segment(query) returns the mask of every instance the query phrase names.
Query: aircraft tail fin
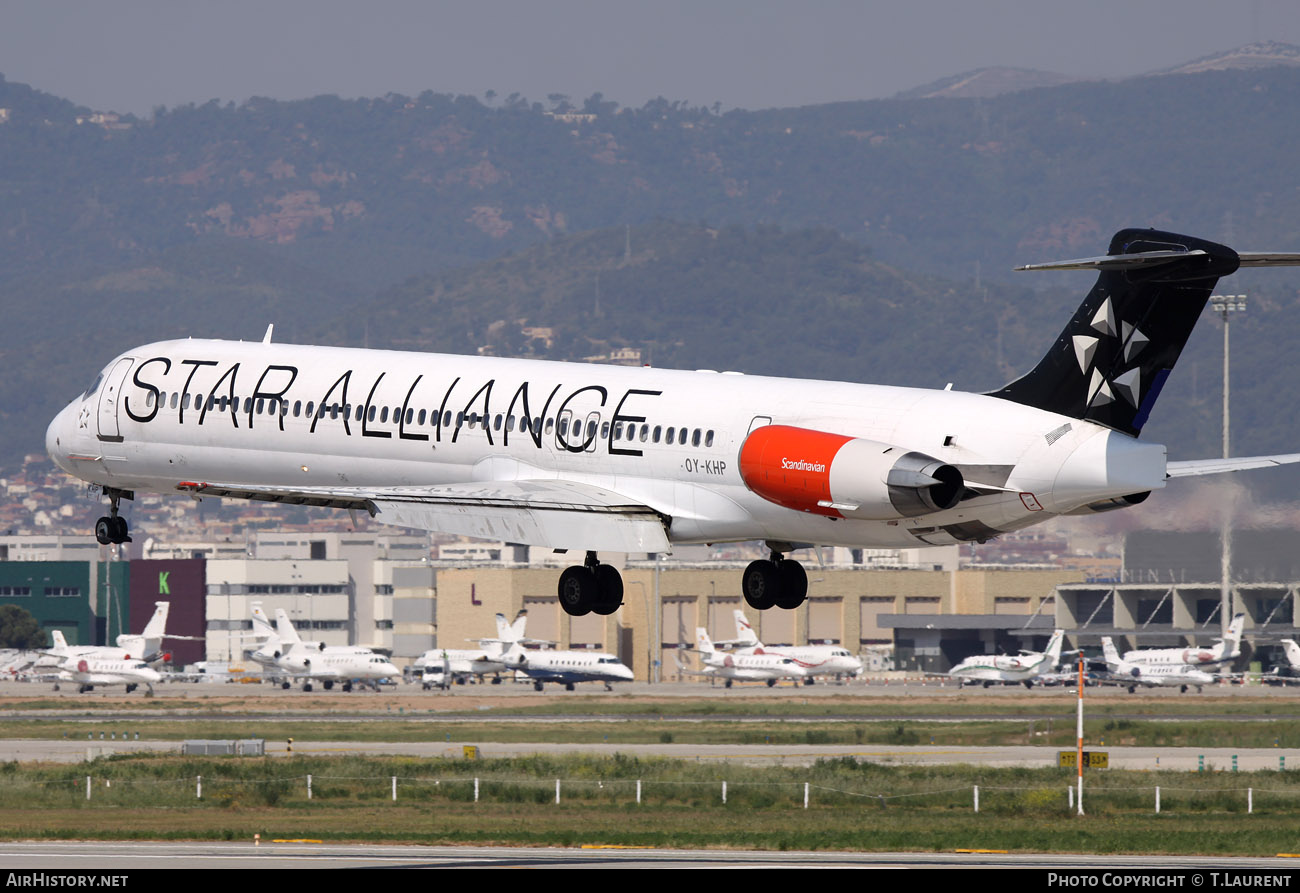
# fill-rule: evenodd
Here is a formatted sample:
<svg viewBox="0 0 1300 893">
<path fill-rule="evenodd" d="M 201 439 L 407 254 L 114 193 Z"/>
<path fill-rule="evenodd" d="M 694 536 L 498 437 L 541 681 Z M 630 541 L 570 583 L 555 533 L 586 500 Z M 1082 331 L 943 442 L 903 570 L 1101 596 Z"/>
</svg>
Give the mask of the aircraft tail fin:
<svg viewBox="0 0 1300 893">
<path fill-rule="evenodd" d="M 144 639 L 156 639 L 160 640 L 164 637 L 170 606 L 170 602 L 160 601 L 156 603 L 156 610 L 140 635 Z"/>
<path fill-rule="evenodd" d="M 68 644 L 62 631 L 58 629 L 54 629 L 50 631 L 53 650 L 60 650 L 67 649 Z"/>
<path fill-rule="evenodd" d="M 521 640 L 525 638 L 525 634 L 527 621 L 527 609 L 521 609 L 508 629 L 511 638 L 515 640 Z"/>
<path fill-rule="evenodd" d="M 736 635 L 737 643 L 742 646 L 750 646 L 759 644 L 758 636 L 743 611 L 739 609 L 735 609 L 734 616 L 736 627 Z"/>
<path fill-rule="evenodd" d="M 705 628 L 697 628 L 696 635 L 697 647 L 699 651 L 705 654 L 713 653 L 715 650 L 714 646 Z"/>
<path fill-rule="evenodd" d="M 1056 629 L 1054 632 L 1045 652 L 1050 662 L 1050 667 L 1055 668 L 1059 663 L 1063 644 L 1064 634 L 1062 629 Z"/>
<path fill-rule="evenodd" d="M 1241 653 L 1240 644 L 1244 628 L 1244 613 L 1238 613 L 1233 618 L 1221 643 L 1222 659 L 1227 660 L 1235 659 Z"/>
<path fill-rule="evenodd" d="M 1293 639 L 1283 639 L 1281 641 L 1286 659 L 1291 667 L 1300 669 L 1300 644 Z"/>
<path fill-rule="evenodd" d="M 281 641 L 289 650 L 294 645 L 303 643 L 287 613 L 284 609 L 277 609 L 275 627 Z"/>
<path fill-rule="evenodd" d="M 1118 666 L 1121 662 L 1120 657 L 1111 637 L 1107 636 L 1102 636 L 1101 641 L 1104 657 L 1108 666 Z"/>
<path fill-rule="evenodd" d="M 1114 235 L 1106 256 L 1022 267 L 1017 269 L 1099 269 L 1098 280 L 1055 342 L 1033 370 L 989 395 L 1105 426 L 1137 437 L 1219 278 L 1235 272 L 1242 263 L 1237 253 L 1228 247 L 1192 237 L 1153 230 L 1124 229 Z"/>
</svg>

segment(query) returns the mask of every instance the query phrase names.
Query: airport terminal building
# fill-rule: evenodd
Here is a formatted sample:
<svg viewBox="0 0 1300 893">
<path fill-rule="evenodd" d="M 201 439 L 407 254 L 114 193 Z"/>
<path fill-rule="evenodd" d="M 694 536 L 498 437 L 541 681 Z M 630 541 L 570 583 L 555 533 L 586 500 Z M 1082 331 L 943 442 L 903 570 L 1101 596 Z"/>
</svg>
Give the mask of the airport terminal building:
<svg viewBox="0 0 1300 893">
<path fill-rule="evenodd" d="M 749 557 L 738 549 L 683 548 L 671 556 L 601 556 L 622 567 L 624 606 L 611 616 L 569 617 L 558 605 L 555 582 L 566 557 L 502 543 L 432 544 L 427 536 L 399 532 L 297 533 L 255 531 L 242 538 L 202 542 L 144 541 L 128 561 L 85 536 L 0 536 L 0 602 L 23 605 L 48 629 L 62 629 L 71 644 L 109 644 L 121 631 L 137 631 L 161 600 L 172 602 L 168 632 L 194 639 L 168 644 L 177 667 L 206 660 L 239 668 L 250 642 L 251 608 L 257 602 L 270 614 L 283 607 L 305 638 L 369 646 L 392 655 L 400 667 L 432 647 L 461 648 L 495 633 L 494 615 L 528 613 L 528 637 L 556 642 L 557 647 L 611 652 L 632 668 L 637 679 L 667 681 L 692 679 L 695 629 L 703 626 L 716 641 L 736 638 L 734 611 L 742 610 L 761 639 L 768 644 L 837 644 L 863 656 L 869 671 L 943 672 L 968 655 L 1040 649 L 1057 626 L 1067 631 L 1067 648 L 1095 646 L 1103 635 L 1115 636 L 1121 647 L 1206 642 L 1218 634 L 1220 589 L 1217 534 L 1132 533 L 1126 541 L 1123 566 L 1113 577 L 1090 579 L 1078 570 L 1044 566 L 960 567 L 955 548 L 890 553 L 826 549 L 824 568 L 809 563 L 809 599 L 795 611 L 748 609 L 739 595 L 739 577 Z M 1287 551 L 1293 535 L 1278 531 L 1241 531 L 1234 537 L 1233 610 L 1246 612 L 1246 636 L 1265 657 L 1281 638 L 1295 636 L 1294 602 L 1300 583 L 1300 558 Z"/>
</svg>

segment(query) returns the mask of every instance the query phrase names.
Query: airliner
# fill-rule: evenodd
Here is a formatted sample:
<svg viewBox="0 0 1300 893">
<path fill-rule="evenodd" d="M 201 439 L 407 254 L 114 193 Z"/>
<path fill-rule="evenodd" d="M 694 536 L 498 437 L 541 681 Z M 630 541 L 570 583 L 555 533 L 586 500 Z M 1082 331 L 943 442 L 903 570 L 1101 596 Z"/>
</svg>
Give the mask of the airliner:
<svg viewBox="0 0 1300 893">
<path fill-rule="evenodd" d="M 995 683 L 1022 683 L 1028 688 L 1032 688 L 1034 681 L 1040 677 L 1053 671 L 1060 661 L 1064 633 L 1063 629 L 1055 629 L 1044 652 L 1021 651 L 1018 655 L 975 655 L 965 658 L 949 671 L 948 676 L 959 680 L 959 684 L 982 684 L 986 689 Z"/>
<path fill-rule="evenodd" d="M 1057 516 L 1136 506 L 1172 478 L 1300 462 L 1300 455 L 1167 462 L 1165 446 L 1137 439 L 1216 282 L 1243 266 L 1300 265 L 1298 254 L 1244 253 L 1196 237 L 1130 228 L 1115 234 L 1105 255 L 1017 269 L 1098 271 L 1097 282 L 1039 363 L 1025 375 L 987 394 L 745 375 L 279 344 L 269 326 L 262 341 L 175 340 L 144 345 L 119 355 L 48 425 L 46 449 L 61 469 L 99 486 L 110 507 L 94 528 L 99 543 L 120 544 L 130 539 L 120 504 L 142 490 L 340 508 L 387 523 L 586 555 L 559 575 L 558 600 L 569 615 L 612 614 L 623 603 L 623 578 L 598 552 L 665 553 L 678 544 L 763 540 L 771 556 L 752 562 L 741 575 L 740 592 L 753 609 L 796 608 L 807 598 L 808 576 L 790 552 L 816 545 L 899 548 L 985 541 Z"/>
<path fill-rule="evenodd" d="M 751 655 L 772 655 L 791 658 L 803 669 L 805 684 L 812 684 L 816 676 L 856 676 L 863 671 L 863 663 L 845 648 L 839 645 L 773 646 L 762 643 L 742 610 L 734 609 L 734 616 L 737 632 L 737 638 L 728 643 L 718 642 L 714 645 L 731 644 L 736 654 Z"/>
<path fill-rule="evenodd" d="M 1178 666 L 1211 666 L 1235 661 L 1241 655 L 1240 642 L 1244 626 L 1244 613 L 1238 613 L 1233 618 L 1224 636 L 1215 640 L 1216 644 L 1206 648 L 1174 648 L 1131 650 L 1124 653 L 1123 660 L 1127 663 L 1143 666 L 1165 665 Z"/>
</svg>

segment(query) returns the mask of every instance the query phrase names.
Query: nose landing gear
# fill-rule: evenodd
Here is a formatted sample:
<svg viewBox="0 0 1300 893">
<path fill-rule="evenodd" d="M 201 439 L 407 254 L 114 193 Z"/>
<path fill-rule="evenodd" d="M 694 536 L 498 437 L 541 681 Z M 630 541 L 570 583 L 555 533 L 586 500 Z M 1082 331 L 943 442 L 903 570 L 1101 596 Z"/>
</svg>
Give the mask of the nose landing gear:
<svg viewBox="0 0 1300 893">
<path fill-rule="evenodd" d="M 103 492 L 110 498 L 110 514 L 98 519 L 95 526 L 95 535 L 98 542 L 103 545 L 120 544 L 132 541 L 130 535 L 127 520 L 119 515 L 119 508 L 120 500 L 124 497 L 130 499 L 134 497 L 132 492 L 105 487 Z"/>
</svg>

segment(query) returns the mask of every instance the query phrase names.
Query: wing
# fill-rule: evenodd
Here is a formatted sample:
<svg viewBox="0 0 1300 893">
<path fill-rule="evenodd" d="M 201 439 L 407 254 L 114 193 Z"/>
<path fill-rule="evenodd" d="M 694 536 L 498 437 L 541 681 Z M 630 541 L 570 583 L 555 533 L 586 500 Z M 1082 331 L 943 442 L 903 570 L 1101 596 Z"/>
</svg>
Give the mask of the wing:
<svg viewBox="0 0 1300 893">
<path fill-rule="evenodd" d="M 1166 478 L 1207 475 L 1278 466 L 1300 462 L 1300 453 L 1265 456 L 1196 460 L 1167 462 Z"/>
<path fill-rule="evenodd" d="M 601 487 L 563 480 L 531 481 L 481 482 L 420 487 L 368 488 L 273 488 L 230 484 L 183 482 L 176 487 L 197 497 L 210 496 L 364 510 L 384 523 L 499 541 L 578 551 L 669 552 L 667 529 L 670 519 L 653 509 Z"/>
</svg>

